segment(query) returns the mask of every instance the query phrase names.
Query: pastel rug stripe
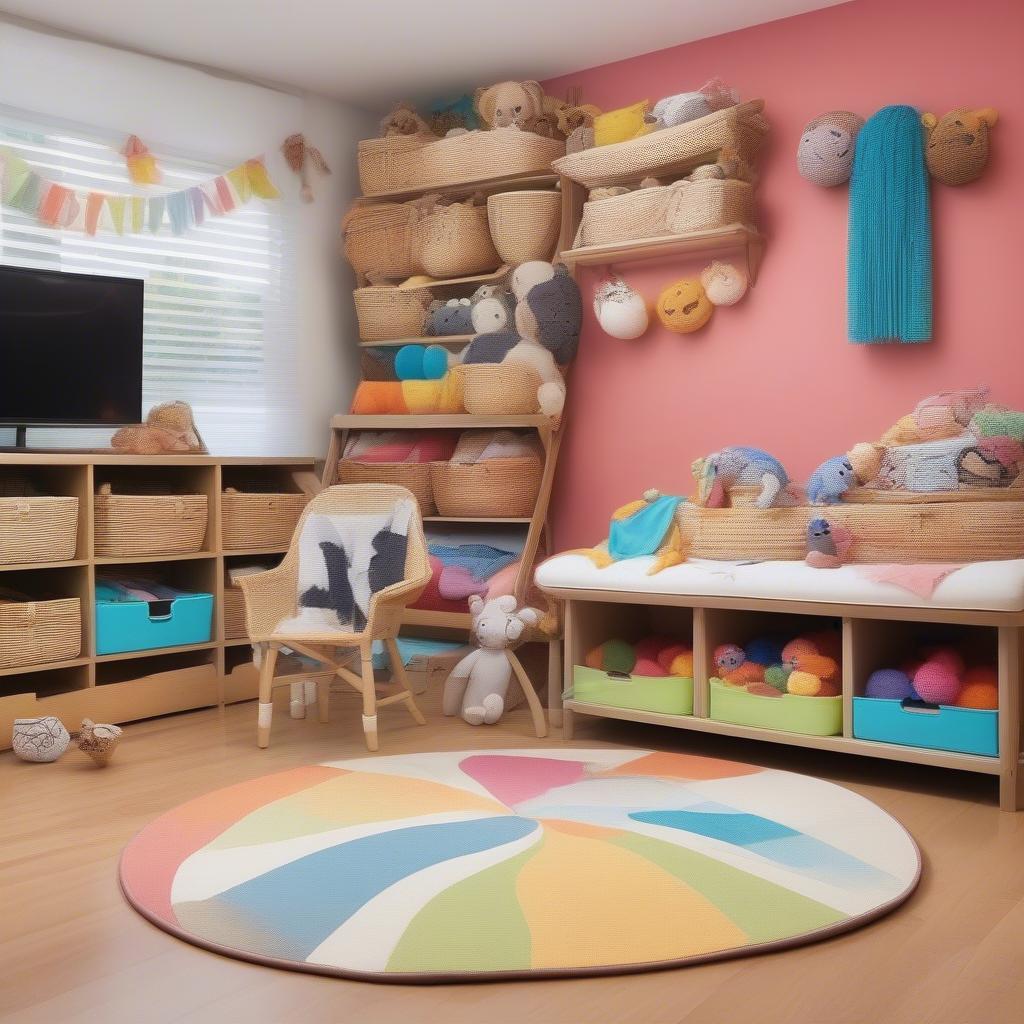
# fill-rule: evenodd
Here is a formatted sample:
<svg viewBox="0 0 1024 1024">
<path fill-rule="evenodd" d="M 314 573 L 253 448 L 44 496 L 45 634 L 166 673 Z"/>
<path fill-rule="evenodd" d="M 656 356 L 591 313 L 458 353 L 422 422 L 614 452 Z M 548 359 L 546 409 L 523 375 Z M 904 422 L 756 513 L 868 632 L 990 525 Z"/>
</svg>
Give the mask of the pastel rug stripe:
<svg viewBox="0 0 1024 1024">
<path fill-rule="evenodd" d="M 739 777 L 756 774 L 764 770 L 759 767 L 718 759 L 685 754 L 656 752 L 648 754 L 608 770 L 601 774 L 614 775 L 652 776 L 669 779 L 704 780 Z"/>
<path fill-rule="evenodd" d="M 586 769 L 582 762 L 536 756 L 477 755 L 464 758 L 460 763 L 462 770 L 487 788 L 497 799 L 510 806 L 535 797 L 554 788 L 576 782 L 584 777 Z"/>
<path fill-rule="evenodd" d="M 268 955 L 303 960 L 363 904 L 401 878 L 438 862 L 513 841 L 533 831 L 538 825 L 530 820 L 509 816 L 447 824 L 415 826 L 353 841 L 312 854 L 260 876 L 205 902 L 178 904 L 175 909 L 184 928 L 193 917 L 201 920 L 209 936 L 218 912 L 222 912 L 232 940 L 224 945 L 239 945 L 239 929 L 244 923 L 251 931 L 242 948 Z"/>
<path fill-rule="evenodd" d="M 171 924 L 178 920 L 171 904 L 172 883 L 177 869 L 186 858 L 228 829 L 243 815 L 328 779 L 347 774 L 341 770 L 321 765 L 312 765 L 250 780 L 212 792 L 183 804 L 162 816 L 141 831 L 122 853 L 120 864 L 121 883 L 132 902 L 145 907 L 147 913 Z"/>
</svg>

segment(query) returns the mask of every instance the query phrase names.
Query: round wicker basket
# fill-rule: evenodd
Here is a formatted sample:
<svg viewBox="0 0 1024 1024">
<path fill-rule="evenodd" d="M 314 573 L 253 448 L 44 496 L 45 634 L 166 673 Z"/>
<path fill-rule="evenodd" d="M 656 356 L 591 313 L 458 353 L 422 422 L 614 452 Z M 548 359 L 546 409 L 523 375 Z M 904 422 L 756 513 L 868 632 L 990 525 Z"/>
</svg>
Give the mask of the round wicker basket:
<svg viewBox="0 0 1024 1024">
<path fill-rule="evenodd" d="M 541 380 L 531 368 L 520 363 L 511 362 L 502 364 L 478 363 L 458 365 L 451 371 L 461 379 L 464 405 L 467 412 L 473 415 L 529 415 L 539 412 L 537 393 Z"/>
<path fill-rule="evenodd" d="M 232 550 L 252 548 L 286 548 L 290 545 L 298 520 L 310 499 L 309 495 L 302 493 L 253 493 L 227 489 L 221 495 L 223 547 Z"/>
<path fill-rule="evenodd" d="M 77 537 L 79 499 L 71 496 L 48 497 L 0 497 L 0 564 L 11 564 L 74 559 Z"/>
<path fill-rule="evenodd" d="M 80 598 L 75 597 L 41 601 L 0 603 L 0 669 L 10 668 L 77 658 L 81 652 L 82 626 Z"/>
<path fill-rule="evenodd" d="M 462 517 L 532 517 L 541 483 L 542 462 L 536 457 L 516 457 L 490 460 L 473 464 L 435 463 L 431 465 L 431 478 L 434 500 L 440 513 L 445 516 Z"/>
<path fill-rule="evenodd" d="M 383 203 L 375 205 L 358 205 L 352 208 L 343 220 L 344 249 L 346 257 L 356 272 L 363 275 L 378 275 L 383 277 L 404 278 L 418 272 L 414 246 L 414 228 L 417 218 L 416 208 L 405 204 Z"/>
<path fill-rule="evenodd" d="M 422 336 L 431 298 L 429 289 L 415 288 L 405 289 L 397 287 L 382 286 L 358 288 L 353 293 L 360 337 L 364 341 L 377 341 Z"/>
<path fill-rule="evenodd" d="M 338 481 L 342 484 L 391 484 L 405 487 L 416 497 L 422 516 L 433 515 L 435 508 L 432 492 L 430 463 L 365 463 L 354 460 L 343 459 L 338 462 Z"/>
<path fill-rule="evenodd" d="M 486 208 L 465 203 L 454 203 L 446 207 L 440 207 L 420 220 L 415 228 L 415 248 L 420 266 L 426 274 L 436 279 L 452 278 L 495 270 L 502 264 L 492 241 L 488 226 Z"/>
<path fill-rule="evenodd" d="M 162 495 L 112 494 L 109 484 L 104 484 L 94 498 L 95 554 L 103 556 L 128 556 L 190 553 L 201 550 L 207 529 L 208 502 L 206 494 Z"/>
<path fill-rule="evenodd" d="M 490 232 L 495 248 L 504 263 L 515 266 L 521 263 L 536 260 L 549 261 L 553 255 L 559 232 L 561 216 L 561 196 L 559 192 L 547 190 L 526 190 L 494 194 L 487 199 L 487 213 Z"/>
</svg>

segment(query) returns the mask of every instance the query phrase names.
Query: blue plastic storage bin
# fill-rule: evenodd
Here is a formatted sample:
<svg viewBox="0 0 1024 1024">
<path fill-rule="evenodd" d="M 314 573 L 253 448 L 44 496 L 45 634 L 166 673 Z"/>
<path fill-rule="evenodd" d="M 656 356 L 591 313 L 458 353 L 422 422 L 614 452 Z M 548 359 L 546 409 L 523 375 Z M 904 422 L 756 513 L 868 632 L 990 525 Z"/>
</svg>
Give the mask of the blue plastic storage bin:
<svg viewBox="0 0 1024 1024">
<path fill-rule="evenodd" d="M 853 702 L 853 734 L 857 738 L 994 757 L 998 756 L 998 711 L 945 706 L 923 707 L 907 701 L 862 697 L 854 697 Z"/>
<path fill-rule="evenodd" d="M 124 585 L 117 582 L 102 581 L 96 583 L 96 649 L 98 655 L 137 651 L 209 642 L 212 632 L 213 595 L 206 593 L 193 593 L 157 588 L 161 600 L 145 601 L 133 596 Z"/>
</svg>

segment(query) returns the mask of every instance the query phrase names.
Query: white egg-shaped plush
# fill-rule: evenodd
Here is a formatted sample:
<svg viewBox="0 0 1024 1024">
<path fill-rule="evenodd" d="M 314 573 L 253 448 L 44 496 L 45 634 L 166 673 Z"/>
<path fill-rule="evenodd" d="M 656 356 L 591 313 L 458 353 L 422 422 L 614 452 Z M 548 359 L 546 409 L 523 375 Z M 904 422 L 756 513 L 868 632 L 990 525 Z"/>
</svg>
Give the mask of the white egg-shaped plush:
<svg viewBox="0 0 1024 1024">
<path fill-rule="evenodd" d="M 737 303 L 746 293 L 749 281 L 743 272 L 730 263 L 715 261 L 702 271 L 700 280 L 708 299 L 716 306 L 728 306 Z"/>
<path fill-rule="evenodd" d="M 594 312 L 600 326 L 608 335 L 623 340 L 636 339 L 645 333 L 649 324 L 649 315 L 647 305 L 643 297 L 620 279 L 602 282 L 595 290 L 594 299 Z"/>
</svg>

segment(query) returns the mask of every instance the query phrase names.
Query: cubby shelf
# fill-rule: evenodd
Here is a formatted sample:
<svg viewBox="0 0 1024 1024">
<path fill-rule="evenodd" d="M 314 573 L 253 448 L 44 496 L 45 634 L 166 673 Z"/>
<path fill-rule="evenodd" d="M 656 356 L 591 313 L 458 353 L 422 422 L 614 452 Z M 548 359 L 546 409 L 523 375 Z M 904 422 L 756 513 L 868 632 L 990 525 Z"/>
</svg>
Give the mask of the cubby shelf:
<svg viewBox="0 0 1024 1024">
<path fill-rule="evenodd" d="M 249 557 L 273 555 L 282 555 L 286 553 L 288 549 L 287 547 L 266 547 L 262 548 L 258 548 L 236 549 L 226 548 L 222 551 L 223 557 Z"/>
<path fill-rule="evenodd" d="M 120 652 L 95 656 L 96 663 L 103 663 L 150 658 L 170 654 L 190 653 L 195 651 L 210 650 L 220 647 L 221 643 L 215 640 L 205 642 L 185 645 Z"/>
<path fill-rule="evenodd" d="M 94 560 L 95 564 L 101 566 L 109 566 L 154 563 L 206 560 L 217 558 L 217 553 L 213 551 L 201 551 L 196 552 L 165 554 L 149 554 L 130 556 L 96 556 Z"/>
<path fill-rule="evenodd" d="M 453 523 L 507 524 L 512 525 L 529 524 L 533 520 L 529 517 L 478 517 L 456 516 L 431 515 L 423 517 L 424 522 Z"/>
<path fill-rule="evenodd" d="M 0 668 L 0 677 L 4 677 L 51 671 L 67 668 L 72 668 L 89 664 L 92 659 L 85 657 L 79 657 L 74 659 L 70 659 L 53 662 L 40 663 L 23 666 Z"/>
<path fill-rule="evenodd" d="M 339 414 L 332 418 L 331 425 L 334 430 L 388 430 L 399 429 L 422 430 L 485 428 L 498 428 L 521 429 L 532 428 L 545 431 L 553 429 L 552 420 L 541 414 L 497 416 L 476 416 L 465 413 L 455 414 Z"/>
<path fill-rule="evenodd" d="M 82 567 L 91 563 L 86 559 L 71 559 L 73 560 L 27 563 L 0 564 L 0 572 L 7 572 L 30 571 L 50 569 L 60 569 L 72 567 Z"/>
</svg>

